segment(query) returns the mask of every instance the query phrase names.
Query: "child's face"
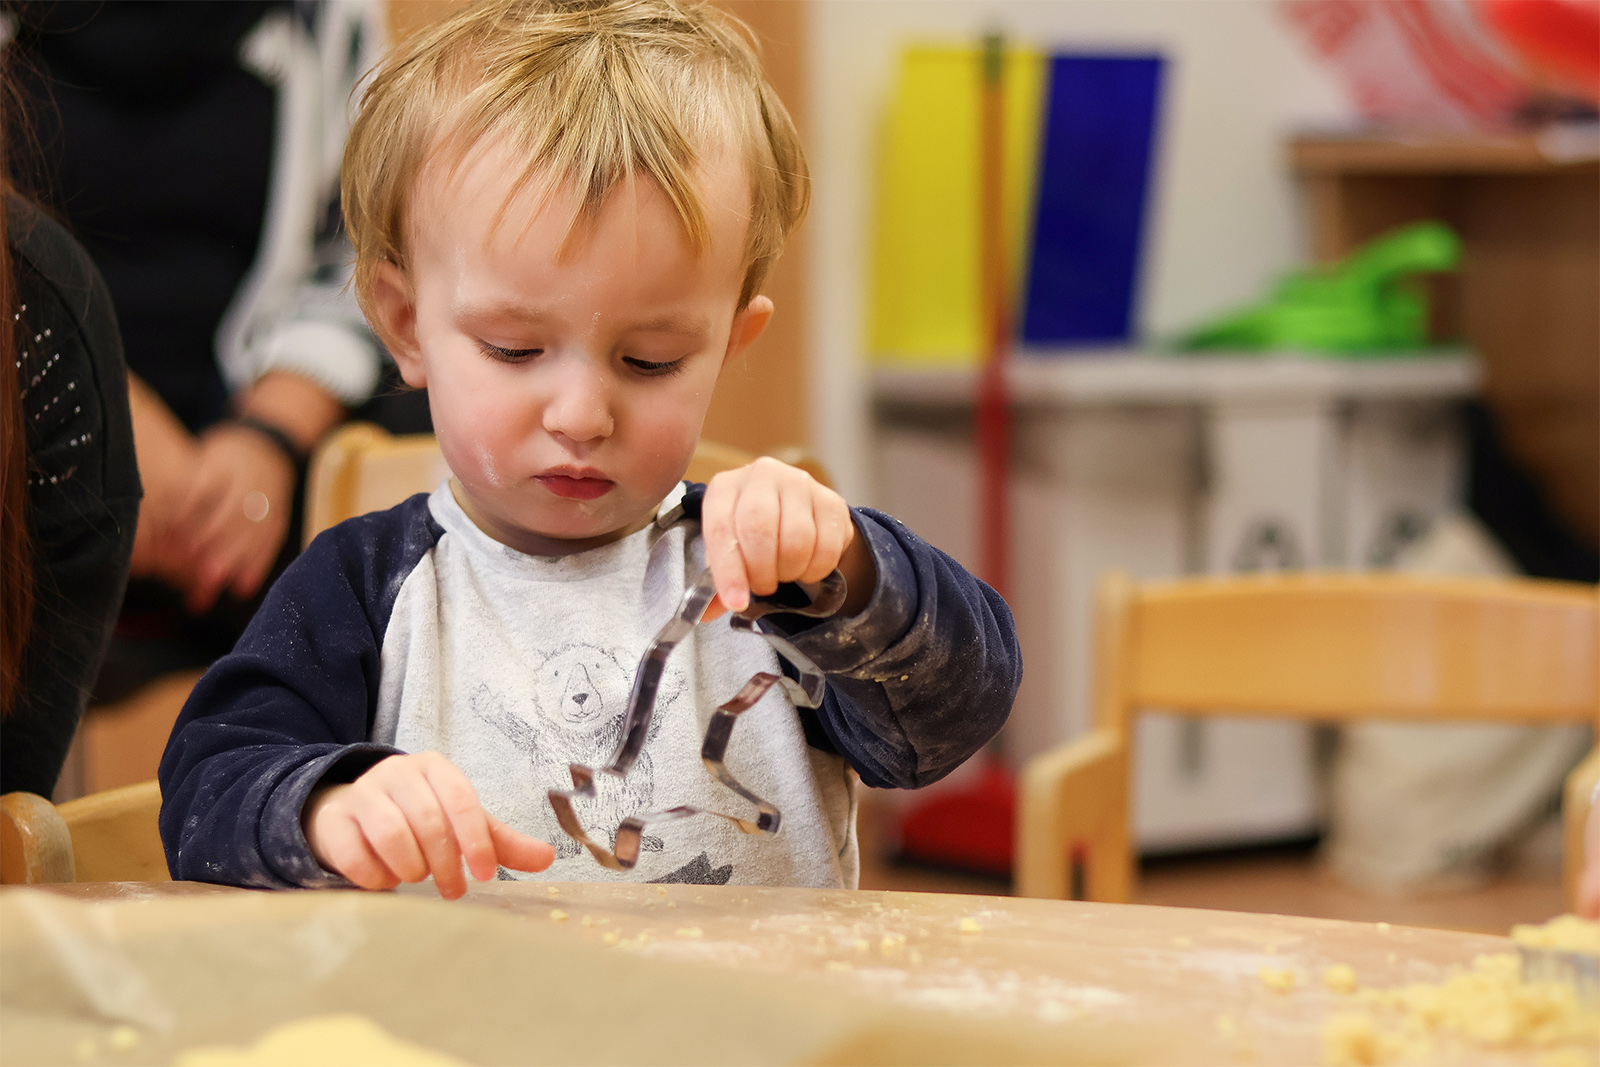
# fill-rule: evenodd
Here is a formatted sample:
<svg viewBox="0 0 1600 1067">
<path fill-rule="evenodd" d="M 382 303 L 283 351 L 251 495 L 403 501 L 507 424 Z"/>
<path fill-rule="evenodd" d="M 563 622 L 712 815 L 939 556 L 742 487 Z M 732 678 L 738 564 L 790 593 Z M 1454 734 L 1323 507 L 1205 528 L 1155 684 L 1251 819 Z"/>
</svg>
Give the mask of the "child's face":
<svg viewBox="0 0 1600 1067">
<path fill-rule="evenodd" d="M 413 203 L 413 257 L 409 276 L 386 264 L 372 293 L 373 314 L 409 385 L 428 388 L 434 427 L 464 510 L 492 537 L 526 552 L 556 554 L 610 541 L 645 525 L 688 466 L 718 377 L 726 362 L 759 336 L 773 310 L 764 296 L 736 310 L 742 280 L 748 189 L 742 168 L 732 161 L 707 165 L 698 181 L 711 237 L 707 251 L 697 254 L 664 192 L 647 177 L 613 192 L 597 218 L 567 234 L 572 194 L 562 189 L 540 204 L 541 189 L 520 193 L 503 209 L 505 194 L 522 166 L 494 143 L 472 151 L 452 178 L 444 166 L 425 169 Z"/>
</svg>

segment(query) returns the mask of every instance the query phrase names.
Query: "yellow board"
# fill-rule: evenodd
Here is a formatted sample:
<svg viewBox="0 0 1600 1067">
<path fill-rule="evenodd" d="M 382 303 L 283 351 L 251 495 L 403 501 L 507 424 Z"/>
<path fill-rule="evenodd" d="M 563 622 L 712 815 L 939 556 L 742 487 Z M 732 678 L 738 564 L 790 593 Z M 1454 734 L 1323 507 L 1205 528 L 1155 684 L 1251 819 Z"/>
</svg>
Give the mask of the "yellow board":
<svg viewBox="0 0 1600 1067">
<path fill-rule="evenodd" d="M 881 144 L 869 347 L 879 361 L 935 366 L 974 365 L 983 347 L 979 266 L 979 158 L 982 55 L 979 47 L 917 46 L 904 52 Z M 1019 47 L 1007 51 L 1005 71 L 1005 211 L 1010 285 L 1014 305 L 1025 269 L 1033 219 L 1047 62 L 1044 53 Z"/>
</svg>

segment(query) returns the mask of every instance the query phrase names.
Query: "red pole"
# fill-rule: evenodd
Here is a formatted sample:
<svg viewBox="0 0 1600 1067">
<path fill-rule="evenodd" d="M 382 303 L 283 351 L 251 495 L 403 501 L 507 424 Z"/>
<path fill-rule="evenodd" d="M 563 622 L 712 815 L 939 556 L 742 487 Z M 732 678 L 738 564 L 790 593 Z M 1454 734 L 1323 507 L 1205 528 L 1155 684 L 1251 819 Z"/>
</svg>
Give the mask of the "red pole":
<svg viewBox="0 0 1600 1067">
<path fill-rule="evenodd" d="M 1004 226 L 1004 45 L 1000 34 L 989 34 L 984 39 L 980 119 L 980 301 L 985 349 L 977 386 L 975 422 L 979 478 L 979 540 L 981 577 L 1004 597 L 1008 590 L 1010 518 L 1009 485 L 1011 416 L 1005 369 L 1009 354 L 1009 298 Z"/>
</svg>

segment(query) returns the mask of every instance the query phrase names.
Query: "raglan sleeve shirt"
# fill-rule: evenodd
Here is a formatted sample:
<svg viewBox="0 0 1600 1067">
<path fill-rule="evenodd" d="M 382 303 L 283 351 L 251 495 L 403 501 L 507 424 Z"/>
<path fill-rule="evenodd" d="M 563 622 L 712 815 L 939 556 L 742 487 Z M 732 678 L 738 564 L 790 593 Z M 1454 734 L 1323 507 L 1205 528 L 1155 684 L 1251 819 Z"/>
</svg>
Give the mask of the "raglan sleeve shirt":
<svg viewBox="0 0 1600 1067">
<path fill-rule="evenodd" d="M 440 534 L 422 495 L 391 510 L 348 521 L 320 536 L 277 582 L 238 645 L 204 676 L 180 716 L 160 768 L 163 802 L 161 829 L 172 877 L 262 887 L 346 885 L 315 862 L 301 828 L 301 811 L 316 786 L 352 780 L 395 749 L 368 741 L 376 708 L 383 637 L 399 586 Z M 783 615 L 766 618 L 829 675 L 823 706 L 801 712 L 809 743 L 842 756 L 869 786 L 910 788 L 929 784 L 951 771 L 993 737 L 1008 716 L 1023 669 L 1013 619 L 1001 597 L 897 521 L 871 509 L 852 509 L 858 536 L 865 537 L 877 570 L 877 585 L 866 609 L 855 618 L 818 621 Z M 695 510 L 701 489 L 695 485 L 684 502 Z"/>
</svg>

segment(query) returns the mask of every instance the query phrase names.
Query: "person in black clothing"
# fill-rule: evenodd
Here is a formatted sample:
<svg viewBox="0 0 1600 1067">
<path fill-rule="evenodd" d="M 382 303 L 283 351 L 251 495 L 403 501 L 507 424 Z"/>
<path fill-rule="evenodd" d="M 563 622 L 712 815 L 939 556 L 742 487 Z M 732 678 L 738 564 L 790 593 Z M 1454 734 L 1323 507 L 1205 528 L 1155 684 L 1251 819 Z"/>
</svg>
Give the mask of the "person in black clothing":
<svg viewBox="0 0 1600 1067">
<path fill-rule="evenodd" d="M 319 438 L 371 397 L 387 362 L 344 289 L 348 258 L 338 210 L 337 175 L 349 91 L 377 45 L 372 12 L 360 4 L 291 3 L 278 0 L 124 4 L 44 0 L 5 3 L 16 37 L 8 51 L 32 130 L 16 160 L 25 181 L 80 239 L 104 276 L 124 334 L 134 426 L 146 496 L 133 552 L 133 581 L 98 698 L 113 701 L 157 673 L 205 664 L 231 647 L 269 578 L 299 547 L 294 524 L 306 457 Z"/>
<path fill-rule="evenodd" d="M 0 695 L 0 792 L 23 790 L 50 797 L 104 653 L 126 581 L 141 497 L 127 393 L 127 375 L 110 295 L 89 257 L 62 227 L 20 197 L 5 194 L 3 227 L 10 284 L 0 284 L 7 331 L 3 416 L 6 422 L 6 530 L 4 639 Z"/>
</svg>

